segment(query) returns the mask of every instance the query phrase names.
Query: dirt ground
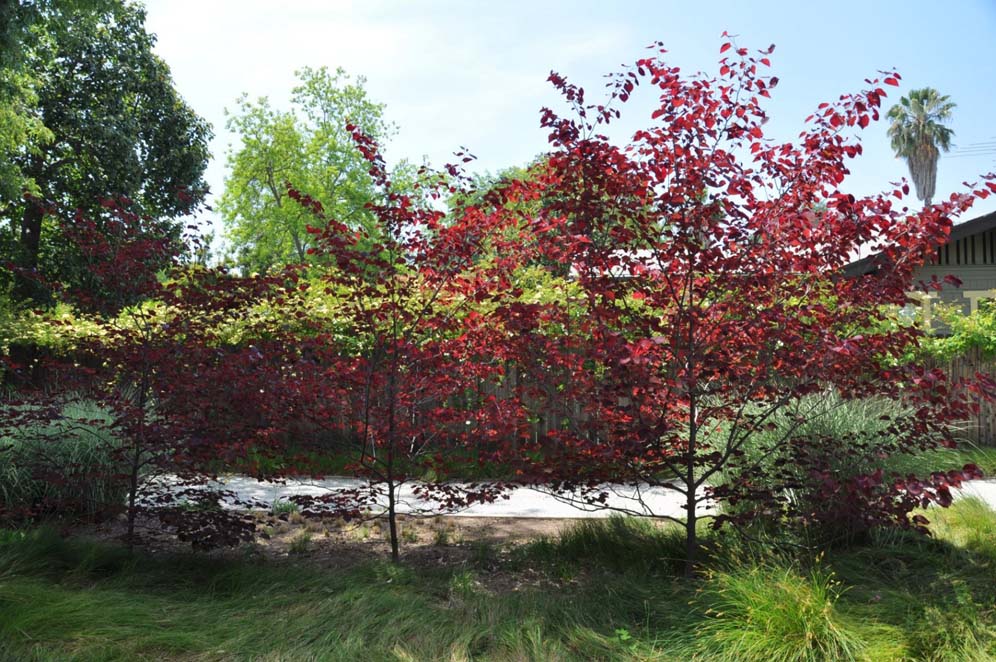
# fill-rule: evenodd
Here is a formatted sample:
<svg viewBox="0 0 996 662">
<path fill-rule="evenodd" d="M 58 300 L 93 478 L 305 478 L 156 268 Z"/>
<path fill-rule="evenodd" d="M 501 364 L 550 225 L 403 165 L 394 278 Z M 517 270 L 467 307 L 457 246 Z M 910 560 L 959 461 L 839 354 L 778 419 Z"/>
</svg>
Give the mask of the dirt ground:
<svg viewBox="0 0 996 662">
<path fill-rule="evenodd" d="M 205 554 L 216 557 L 253 557 L 271 559 L 297 559 L 325 567 L 346 567 L 379 558 L 390 558 L 389 530 L 387 520 L 349 521 L 306 517 L 297 512 L 277 513 L 258 512 L 253 514 L 257 528 L 255 541 L 236 548 L 214 550 Z M 575 520 L 568 519 L 468 517 L 410 517 L 402 515 L 399 519 L 399 534 L 402 561 L 414 566 L 448 566 L 465 563 L 472 558 L 479 564 L 483 553 L 501 555 L 516 545 L 542 538 L 554 538 Z M 150 521 L 141 527 L 142 549 L 153 554 L 190 551 L 190 547 L 159 527 L 157 522 Z M 111 541 L 124 539 L 124 522 L 116 521 L 65 532 L 71 534 Z"/>
</svg>

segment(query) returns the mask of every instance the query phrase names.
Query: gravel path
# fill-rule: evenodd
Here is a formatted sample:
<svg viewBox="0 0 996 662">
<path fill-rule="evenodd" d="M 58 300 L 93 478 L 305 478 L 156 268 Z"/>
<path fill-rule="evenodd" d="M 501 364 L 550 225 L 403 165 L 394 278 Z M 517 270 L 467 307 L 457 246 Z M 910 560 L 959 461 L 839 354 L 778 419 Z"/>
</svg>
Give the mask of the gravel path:
<svg viewBox="0 0 996 662">
<path fill-rule="evenodd" d="M 608 508 L 596 508 L 582 504 L 577 496 L 571 499 L 526 487 L 514 488 L 507 493 L 508 498 L 485 504 L 478 504 L 451 514 L 455 516 L 478 517 L 535 518 L 603 518 L 619 512 L 679 517 L 683 516 L 683 496 L 676 491 L 658 487 L 606 486 Z M 269 504 L 293 495 L 321 496 L 345 489 L 355 489 L 364 485 L 363 481 L 350 478 L 330 478 L 313 481 L 289 480 L 283 483 L 259 481 L 245 476 L 231 476 L 220 479 L 216 486 L 233 491 L 244 498 L 249 498 Z M 976 496 L 996 509 L 996 479 L 968 481 L 957 494 Z M 403 513 L 431 508 L 433 504 L 419 498 L 413 493 L 411 484 L 401 488 L 399 511 Z M 698 510 L 701 515 L 712 511 L 712 503 L 701 503 Z M 386 504 L 386 497 L 378 503 Z"/>
</svg>

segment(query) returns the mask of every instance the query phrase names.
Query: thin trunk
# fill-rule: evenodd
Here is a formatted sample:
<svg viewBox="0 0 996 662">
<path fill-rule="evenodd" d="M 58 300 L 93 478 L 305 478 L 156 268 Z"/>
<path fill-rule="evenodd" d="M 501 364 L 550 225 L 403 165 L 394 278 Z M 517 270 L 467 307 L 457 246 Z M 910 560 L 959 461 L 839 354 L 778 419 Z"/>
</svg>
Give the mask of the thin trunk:
<svg viewBox="0 0 996 662">
<path fill-rule="evenodd" d="M 696 506 L 697 505 L 694 487 L 691 487 L 687 495 L 685 507 L 686 511 L 686 557 L 684 569 L 684 574 L 686 578 L 692 578 L 696 575 L 698 568 L 698 558 L 699 546 L 698 548 L 696 525 L 697 525 Z"/>
<path fill-rule="evenodd" d="M 392 561 L 396 563 L 400 561 L 399 546 L 395 492 L 395 483 L 389 478 L 387 482 L 388 492 L 388 510 L 389 526 Z"/>
<path fill-rule="evenodd" d="M 392 561 L 399 562 L 399 549 L 395 495 L 394 467 L 393 463 L 395 454 L 396 434 L 395 409 L 397 398 L 397 342 L 395 341 L 392 353 L 391 370 L 388 385 L 388 411 L 387 458 L 385 465 L 387 475 L 388 497 L 388 513 Z"/>
<path fill-rule="evenodd" d="M 137 501 L 144 436 L 146 403 L 147 401 L 148 381 L 147 375 L 143 374 L 140 384 L 140 390 L 138 396 L 138 426 L 135 436 L 133 447 L 131 471 L 129 477 L 129 504 L 127 516 L 127 540 L 129 551 L 133 550 L 135 539 L 135 527 L 137 516 Z"/>
<path fill-rule="evenodd" d="M 688 291 L 690 318 L 689 316 L 688 357 L 686 364 L 686 378 L 689 384 L 689 432 L 684 480 L 687 491 L 685 508 L 686 512 L 686 557 L 684 569 L 684 576 L 689 579 L 696 575 L 698 562 L 698 546 L 696 526 L 696 504 L 695 455 L 697 448 L 697 384 L 695 378 L 696 365 L 694 353 L 695 343 L 695 312 L 692 294 L 692 282 L 689 278 Z"/>
<path fill-rule="evenodd" d="M 137 439 L 133 448 L 132 464 L 129 479 L 129 502 L 127 516 L 127 530 L 126 537 L 129 551 L 134 550 L 135 534 L 135 528 L 137 511 L 136 507 L 141 450 L 140 445 Z"/>
<path fill-rule="evenodd" d="M 696 410 L 694 397 L 690 404 L 690 425 L 684 481 L 687 490 L 685 506 L 686 516 L 685 530 L 686 536 L 686 557 L 684 569 L 685 578 L 691 578 L 697 573 L 698 547 L 696 525 L 697 521 L 696 512 L 697 501 L 695 488 L 696 484 L 694 472 L 695 466 L 695 456 L 697 437 L 697 427 L 695 421 Z"/>
</svg>

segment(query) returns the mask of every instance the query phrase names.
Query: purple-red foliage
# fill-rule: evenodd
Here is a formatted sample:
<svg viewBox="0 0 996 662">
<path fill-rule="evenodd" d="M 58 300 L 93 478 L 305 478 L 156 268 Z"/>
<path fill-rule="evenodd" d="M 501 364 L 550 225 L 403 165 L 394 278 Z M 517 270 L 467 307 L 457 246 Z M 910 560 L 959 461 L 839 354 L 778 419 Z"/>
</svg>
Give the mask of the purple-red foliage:
<svg viewBox="0 0 996 662">
<path fill-rule="evenodd" d="M 393 555 L 397 558 L 396 501 L 400 486 L 417 480 L 416 491 L 436 502 L 433 513 L 497 498 L 501 486 L 492 484 L 455 485 L 445 479 L 462 476 L 489 463 L 499 450 L 496 441 L 515 436 L 520 418 L 512 402 L 501 399 L 481 385 L 501 381 L 505 366 L 505 332 L 488 311 L 503 304 L 513 292 L 512 273 L 522 262 L 521 218 L 501 206 L 485 211 L 472 206 L 446 216 L 432 203 L 450 191 L 445 178 L 422 173 L 428 184 L 412 193 L 399 193 L 393 188 L 375 143 L 350 126 L 356 145 L 370 163 L 370 172 L 381 191 L 381 202 L 368 205 L 376 223 L 356 228 L 323 216 L 320 204 L 290 187 L 290 196 L 315 215 L 315 250 L 329 267 L 314 287 L 322 288 L 335 303 L 334 321 L 311 321 L 298 344 L 307 361 L 282 388 L 295 392 L 311 426 L 335 438 L 335 449 L 353 475 L 368 480 L 370 487 L 307 500 L 307 507 L 354 515 L 371 506 L 377 494 L 387 501 Z"/>
<path fill-rule="evenodd" d="M 92 423 L 103 428 L 107 455 L 113 462 L 99 470 L 113 475 L 76 476 L 76 467 L 54 467 L 41 461 L 33 468 L 38 476 L 52 480 L 114 480 L 127 491 L 127 501 L 109 509 L 126 513 L 128 541 L 134 542 L 142 525 L 152 517 L 176 529 L 181 538 L 198 547 L 236 543 L 252 535 L 251 521 L 229 507 L 254 505 L 209 484 L 215 473 L 240 461 L 256 443 L 265 443 L 282 423 L 279 401 L 270 390 L 294 346 L 277 341 L 277 331 L 247 328 L 236 345 L 227 340 L 224 330 L 262 299 L 283 294 L 289 277 L 243 278 L 218 270 L 182 267 L 175 244 L 148 230 L 149 219 L 132 213 L 116 202 L 107 201 L 110 219 L 98 224 L 79 216 L 65 223 L 64 233 L 89 267 L 91 287 L 62 292 L 64 298 L 88 315 L 98 332 L 79 341 L 69 361 L 51 360 L 49 385 L 34 391 L 25 387 L 17 393 L 18 401 L 5 406 L 5 425 L 27 435 L 61 420 L 62 404 L 76 400 L 91 402 L 109 413 L 110 421 Z M 38 458 L 44 458 L 46 440 L 38 437 Z"/>
<path fill-rule="evenodd" d="M 574 110 L 570 118 L 545 109 L 542 116 L 551 144 L 543 198 L 549 204 L 533 238 L 546 263 L 571 277 L 580 293 L 571 302 L 533 303 L 510 309 L 520 326 L 519 363 L 530 372 L 528 399 L 578 412 L 525 455 L 522 470 L 527 479 L 589 489 L 608 481 L 669 487 L 683 496 L 690 568 L 695 562 L 697 507 L 708 493 L 722 500 L 753 499 L 750 515 L 784 513 L 787 484 L 765 462 L 795 447 L 805 448 L 807 485 L 816 489 L 827 512 L 803 514 L 809 518 L 836 517 L 843 508 L 869 524 L 890 520 L 910 527 L 913 504 L 947 502 L 946 489 L 960 476 L 974 476 L 977 470 L 920 482 L 859 475 L 822 480 L 830 468 L 819 452 L 819 440 L 798 438 L 791 425 L 757 457 L 745 452 L 789 405 L 825 392 L 847 399 L 882 397 L 904 403 L 910 413 L 894 423 L 893 452 L 906 452 L 953 443 L 951 424 L 970 415 L 969 382 L 951 382 L 941 373 L 897 362 L 923 331 L 894 324 L 888 307 L 906 304 L 916 270 L 948 235 L 953 218 L 996 189 L 992 179 L 919 212 L 901 204 L 909 189 L 904 182 L 884 194 L 858 198 L 842 190 L 850 160 L 862 152 L 855 131 L 878 119 L 885 85 L 896 84 L 897 73 L 866 81 L 867 89 L 819 106 L 796 141 L 779 143 L 764 136 L 768 115 L 763 103 L 779 80 L 765 73 L 771 48 L 756 55 L 739 46 L 721 58 L 718 76 L 685 76 L 666 62 L 659 43 L 652 54 L 610 78 L 608 101 L 588 104 L 584 91 L 554 73 L 549 78 Z M 620 146 L 606 136 L 621 107 L 642 83 L 659 99 L 649 125 Z M 878 270 L 862 278 L 845 277 L 844 266 L 868 249 L 880 254 Z"/>
<path fill-rule="evenodd" d="M 409 193 L 394 188 L 375 141 L 348 126 L 381 194 L 369 207 L 374 223 L 356 227 L 326 216 L 320 203 L 288 186 L 289 195 L 313 215 L 318 265 L 263 277 L 241 277 L 219 270 L 180 270 L 174 246 L 146 230 L 150 222 L 109 201 L 110 221 L 99 226 L 78 217 L 65 233 L 89 262 L 93 287 L 65 295 L 99 318 L 103 333 L 80 350 L 100 359 L 95 369 L 72 369 L 79 391 L 111 411 L 123 478 L 129 485 L 129 536 L 142 516 L 157 514 L 197 546 L 238 541 L 251 535 L 251 521 L 222 508 L 221 495 L 204 487 L 215 471 L 240 464 L 260 475 L 316 475 L 315 453 L 335 454 L 370 487 L 303 501 L 309 509 L 356 515 L 387 502 L 393 555 L 398 557 L 397 499 L 401 486 L 416 481 L 437 512 L 499 497 L 501 484 L 459 485 L 448 480 L 512 462 L 524 481 L 585 490 L 598 503 L 603 482 L 662 485 L 683 495 L 690 573 L 697 557 L 696 510 L 708 493 L 732 507 L 718 521 L 748 522 L 760 517 L 858 528 L 892 522 L 921 529 L 913 507 L 950 502 L 950 489 L 979 473 L 976 467 L 920 479 L 864 469 L 869 458 L 954 444 L 951 425 L 975 411 L 971 395 L 993 395 L 992 380 L 961 381 L 900 361 L 923 331 L 895 324 L 888 307 L 906 304 L 915 272 L 950 233 L 951 219 L 996 189 L 994 178 L 919 212 L 902 205 L 909 188 L 903 181 L 884 194 L 859 198 L 842 191 L 850 160 L 862 152 L 855 132 L 878 120 L 885 90 L 899 75 L 886 72 L 862 91 L 819 106 L 796 140 L 782 143 L 765 137 L 765 101 L 779 81 L 765 73 L 772 48 L 757 54 L 724 42 L 717 76 L 685 76 L 665 61 L 663 47 L 611 78 L 607 102 L 592 105 L 582 90 L 555 73 L 549 78 L 574 111 L 570 118 L 542 110 L 552 150 L 526 181 L 509 181 L 478 204 L 444 214 L 438 202 L 461 182 L 454 165 Z M 829 393 L 844 400 L 885 397 L 904 408 L 882 433 L 844 440 L 802 434 L 797 403 Z M 605 135 L 640 84 L 659 98 L 647 125 L 621 146 Z M 273 302 L 288 314 L 287 324 L 252 326 L 232 341 L 219 330 L 260 302 Z M 550 282 L 569 280 L 560 300 L 523 296 L 519 278 L 524 267 L 547 269 Z M 850 279 L 843 270 L 861 251 L 879 253 L 874 273 Z M 320 315 L 304 307 L 308 288 L 318 288 L 332 310 Z M 527 414 L 546 417 L 548 431 L 533 444 Z M 45 404 L 37 416 L 57 415 Z"/>
</svg>

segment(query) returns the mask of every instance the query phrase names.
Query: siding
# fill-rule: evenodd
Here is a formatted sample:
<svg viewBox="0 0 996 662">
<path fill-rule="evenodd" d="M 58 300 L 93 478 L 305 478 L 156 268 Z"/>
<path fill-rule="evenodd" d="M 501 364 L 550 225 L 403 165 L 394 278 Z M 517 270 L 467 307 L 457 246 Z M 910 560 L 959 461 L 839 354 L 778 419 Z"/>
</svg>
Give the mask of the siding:
<svg viewBox="0 0 996 662">
<path fill-rule="evenodd" d="M 996 229 L 966 236 L 938 248 L 931 262 L 932 265 L 948 267 L 996 265 Z"/>
<path fill-rule="evenodd" d="M 968 235 L 937 248 L 931 262 L 923 267 L 915 274 L 914 282 L 921 281 L 928 282 L 935 278 L 943 283 L 942 291 L 931 294 L 932 299 L 948 304 L 960 304 L 963 313 L 968 314 L 975 310 L 980 299 L 996 298 L 996 228 L 990 230 Z M 961 286 L 957 287 L 943 282 L 944 276 L 953 275 L 961 281 Z"/>
</svg>

